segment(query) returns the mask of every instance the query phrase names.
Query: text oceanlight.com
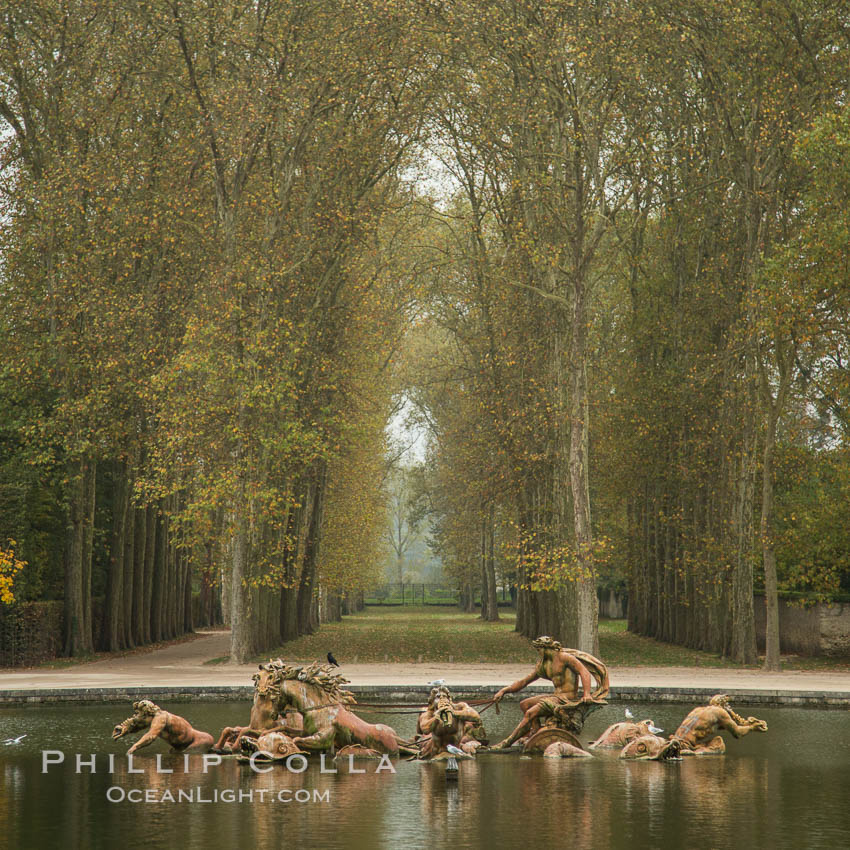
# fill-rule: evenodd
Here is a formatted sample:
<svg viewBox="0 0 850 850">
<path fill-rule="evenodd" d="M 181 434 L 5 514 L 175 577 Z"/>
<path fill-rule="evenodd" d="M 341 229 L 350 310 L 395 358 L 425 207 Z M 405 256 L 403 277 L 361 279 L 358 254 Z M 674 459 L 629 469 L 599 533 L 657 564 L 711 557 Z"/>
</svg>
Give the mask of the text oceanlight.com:
<svg viewBox="0 0 850 850">
<path fill-rule="evenodd" d="M 168 789 L 125 789 L 118 786 L 111 786 L 106 793 L 106 797 L 109 802 L 116 803 L 124 802 L 150 804 L 175 803 L 247 803 L 251 804 L 276 803 L 330 803 L 330 791 L 315 789 L 238 789 L 231 788 L 219 789 L 204 789 L 200 787 L 172 791 Z"/>
</svg>

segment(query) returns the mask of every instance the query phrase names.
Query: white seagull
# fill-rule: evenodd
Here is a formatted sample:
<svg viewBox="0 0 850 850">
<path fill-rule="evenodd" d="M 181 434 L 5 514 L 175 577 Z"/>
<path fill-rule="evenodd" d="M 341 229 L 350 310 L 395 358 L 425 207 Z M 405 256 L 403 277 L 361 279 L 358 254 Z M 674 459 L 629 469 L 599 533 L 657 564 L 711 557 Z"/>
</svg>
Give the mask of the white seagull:
<svg viewBox="0 0 850 850">
<path fill-rule="evenodd" d="M 629 720 L 633 720 L 634 716 L 628 707 L 626 708 L 625 709 L 625 717 Z"/>
<path fill-rule="evenodd" d="M 650 722 L 647 725 L 649 732 L 654 735 L 660 735 L 664 730 L 660 728 L 655 726 Z"/>
<path fill-rule="evenodd" d="M 18 744 L 28 735 L 24 734 L 16 738 L 10 738 L 4 741 L 3 743 L 8 746 L 9 745 L 13 745 Z"/>
<path fill-rule="evenodd" d="M 437 679 L 426 684 L 431 687 L 436 687 L 441 686 L 445 684 L 445 680 L 443 679 Z"/>
<path fill-rule="evenodd" d="M 462 758 L 471 758 L 471 756 L 459 748 L 449 743 L 446 748 L 447 751 L 454 756 Z"/>
</svg>

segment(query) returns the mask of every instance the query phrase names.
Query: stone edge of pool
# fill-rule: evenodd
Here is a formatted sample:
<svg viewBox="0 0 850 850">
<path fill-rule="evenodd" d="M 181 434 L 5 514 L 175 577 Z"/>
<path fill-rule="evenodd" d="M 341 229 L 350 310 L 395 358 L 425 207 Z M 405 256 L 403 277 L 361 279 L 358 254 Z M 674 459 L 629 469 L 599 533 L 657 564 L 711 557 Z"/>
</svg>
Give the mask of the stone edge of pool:
<svg viewBox="0 0 850 850">
<path fill-rule="evenodd" d="M 189 702 L 193 701 L 216 702 L 251 699 L 253 686 L 161 686 L 38 689 L 34 690 L 16 689 L 0 690 L 0 708 L 7 707 L 72 703 L 82 704 L 123 703 L 144 698 L 156 698 L 164 702 Z M 734 705 L 771 706 L 790 706 L 820 708 L 850 708 L 850 692 L 788 690 L 784 689 L 726 689 L 695 687 L 611 686 L 609 701 L 624 701 L 659 703 L 703 703 L 720 691 L 727 693 Z M 430 690 L 428 686 L 397 684 L 350 686 L 360 702 L 376 701 L 397 702 L 405 701 L 424 702 Z M 454 696 L 469 699 L 479 699 L 491 696 L 497 688 L 478 685 L 451 685 Z M 522 696 L 550 692 L 551 688 L 534 686 L 524 689 Z M 513 694 L 504 699 L 518 699 Z"/>
</svg>

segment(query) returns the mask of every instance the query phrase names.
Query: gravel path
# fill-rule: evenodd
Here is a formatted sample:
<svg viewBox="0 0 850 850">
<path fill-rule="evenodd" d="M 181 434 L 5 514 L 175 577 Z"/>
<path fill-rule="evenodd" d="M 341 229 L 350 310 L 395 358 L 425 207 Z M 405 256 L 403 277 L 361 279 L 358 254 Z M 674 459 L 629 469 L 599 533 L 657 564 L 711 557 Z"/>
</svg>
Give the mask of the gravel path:
<svg viewBox="0 0 850 850">
<path fill-rule="evenodd" d="M 135 653 L 60 669 L 37 668 L 0 672 L 0 690 L 28 690 L 74 688 L 141 687 L 205 685 L 250 685 L 255 665 L 204 664 L 229 653 L 229 631 L 201 632 L 197 639 L 176 643 L 156 651 Z M 828 672 L 798 672 L 766 673 L 752 669 L 622 667 L 609 669 L 612 685 L 643 687 L 701 687 L 723 690 L 850 692 L 850 673 Z M 422 685 L 440 677 L 450 685 L 474 685 L 500 687 L 526 675 L 531 670 L 530 665 L 506 664 L 344 664 L 340 671 L 355 685 Z"/>
</svg>

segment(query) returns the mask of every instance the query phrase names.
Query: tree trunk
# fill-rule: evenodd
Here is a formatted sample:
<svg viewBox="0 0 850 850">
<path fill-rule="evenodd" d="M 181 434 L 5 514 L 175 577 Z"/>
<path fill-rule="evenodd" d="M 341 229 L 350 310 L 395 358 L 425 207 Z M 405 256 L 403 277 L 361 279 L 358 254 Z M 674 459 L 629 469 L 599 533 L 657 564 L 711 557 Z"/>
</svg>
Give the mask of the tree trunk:
<svg viewBox="0 0 850 850">
<path fill-rule="evenodd" d="M 85 477 L 85 513 L 83 530 L 82 577 L 84 628 L 86 639 L 91 651 L 94 647 L 93 638 L 94 634 L 92 594 L 93 545 L 96 498 L 96 462 L 93 458 L 88 464 L 87 473 Z"/>
<path fill-rule="evenodd" d="M 499 621 L 497 589 L 495 571 L 495 508 L 491 501 L 489 513 L 488 536 L 489 550 L 486 561 L 487 584 L 488 598 L 487 606 L 488 612 L 487 620 L 492 621 Z"/>
<path fill-rule="evenodd" d="M 132 496 L 133 485 L 132 478 L 128 475 L 127 479 L 126 498 L 125 540 L 123 564 L 124 571 L 123 586 L 123 642 L 125 648 L 134 648 L 138 642 L 138 623 L 135 617 L 135 597 L 139 590 L 139 575 L 136 555 L 137 511 L 133 505 Z"/>
<path fill-rule="evenodd" d="M 736 556 L 734 561 L 731 591 L 731 654 L 734 660 L 747 665 L 755 664 L 757 657 L 755 634 L 753 594 L 753 569 L 751 553 L 752 533 L 753 472 L 752 467 L 755 436 L 752 423 L 748 421 L 745 430 L 736 485 L 736 494 L 734 520 L 734 529 L 736 536 Z M 723 633 L 730 633 L 724 628 Z"/>
<path fill-rule="evenodd" d="M 183 563 L 183 634 L 195 631 L 194 614 L 192 607 L 192 600 L 193 596 L 192 587 L 192 566 L 188 554 L 184 552 Z"/>
<path fill-rule="evenodd" d="M 474 593 L 472 585 L 468 582 L 465 582 L 462 586 L 460 597 L 460 606 L 465 613 L 474 613 Z"/>
<path fill-rule="evenodd" d="M 248 541 L 247 518 L 244 512 L 244 488 L 242 488 L 241 497 L 237 497 L 235 504 L 234 534 L 232 540 L 232 560 L 230 588 L 231 614 L 231 662 L 240 664 L 245 663 L 254 651 L 251 623 L 251 590 L 247 583 L 248 573 Z"/>
<path fill-rule="evenodd" d="M 772 396 L 764 367 L 760 363 L 761 394 L 766 413 L 766 422 L 763 451 L 762 502 L 760 527 L 765 585 L 766 626 L 764 670 L 772 672 L 781 670 L 778 592 L 778 581 L 773 533 L 774 495 L 774 463 L 777 426 L 790 385 L 792 373 L 782 349 L 781 341 L 776 341 L 776 354 L 779 367 L 779 382 L 776 398 Z"/>
<path fill-rule="evenodd" d="M 114 652 L 124 648 L 125 625 L 124 618 L 124 565 L 128 508 L 127 490 L 128 486 L 126 464 L 117 460 L 114 465 L 113 480 L 113 520 L 101 631 L 100 644 L 105 651 Z"/>
<path fill-rule="evenodd" d="M 148 505 L 144 512 L 145 516 L 144 576 L 144 589 L 141 601 L 142 623 L 143 629 L 142 644 L 150 644 L 152 640 L 152 614 L 155 579 L 155 568 L 157 541 L 157 505 Z"/>
<path fill-rule="evenodd" d="M 280 633 L 281 641 L 286 642 L 294 639 L 298 637 L 298 616 L 297 612 L 298 608 L 297 604 L 298 600 L 298 588 L 284 588 L 281 590 L 280 605 Z"/>
<path fill-rule="evenodd" d="M 489 619 L 489 609 L 488 611 L 489 599 L 487 561 L 487 543 L 486 522 L 482 517 L 480 531 L 480 555 L 481 577 L 481 609 L 480 618 L 486 621 Z"/>
<path fill-rule="evenodd" d="M 322 468 L 318 472 L 313 489 L 309 525 L 305 545 L 301 579 L 297 600 L 298 634 L 313 634 L 318 626 L 317 618 L 314 612 L 313 600 L 316 584 L 316 577 L 321 539 L 326 470 Z"/>
<path fill-rule="evenodd" d="M 564 633 L 561 638 L 566 644 L 592 654 L 598 654 L 598 602 L 596 594 L 596 578 L 591 549 L 592 541 L 588 471 L 589 406 L 587 388 L 587 311 L 585 282 L 577 272 L 573 289 L 572 336 L 569 361 L 571 391 L 570 402 L 570 437 L 569 456 L 570 486 L 572 498 L 575 542 L 579 575 L 567 593 L 562 595 L 562 600 L 568 603 L 564 609 Z"/>
<path fill-rule="evenodd" d="M 146 508 L 135 508 L 133 512 L 134 523 L 133 536 L 133 640 L 134 644 L 144 644 L 147 631 L 145 627 L 145 618 L 148 609 L 145 603 L 147 588 L 147 569 L 145 557 L 145 549 L 148 537 L 148 513 Z"/>
<path fill-rule="evenodd" d="M 85 611 L 86 601 L 91 598 L 84 593 L 84 583 L 89 572 L 84 568 L 86 544 L 86 525 L 88 505 L 88 481 L 90 462 L 84 458 L 77 465 L 71 478 L 65 558 L 65 579 L 64 616 L 65 630 L 64 655 L 75 656 L 91 653 L 93 649 L 91 631 L 85 627 L 90 620 Z"/>
<path fill-rule="evenodd" d="M 778 601 L 778 583 L 775 554 L 772 531 L 772 519 L 774 499 L 773 470 L 776 418 L 773 407 L 769 413 L 763 455 L 762 505 L 760 529 L 761 533 L 765 587 L 766 625 L 765 638 L 765 657 L 763 669 L 772 672 L 781 670 Z"/>
</svg>

